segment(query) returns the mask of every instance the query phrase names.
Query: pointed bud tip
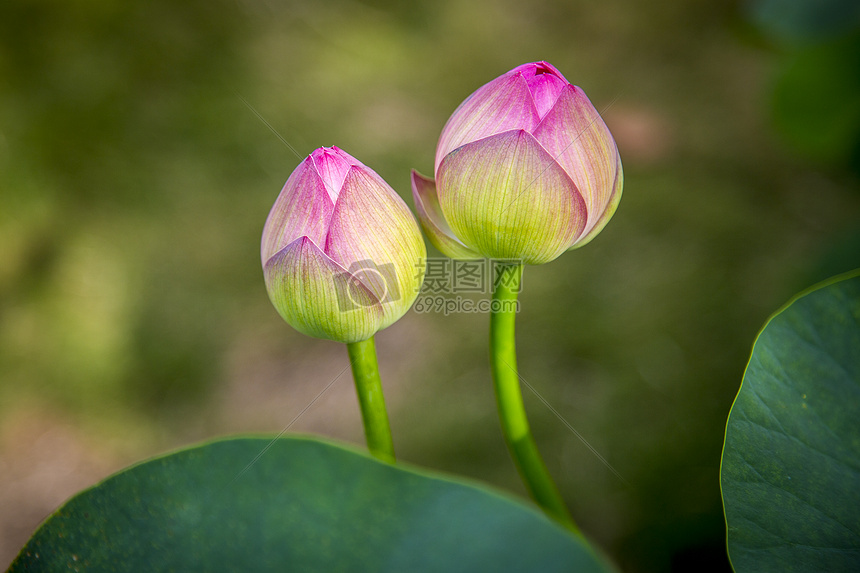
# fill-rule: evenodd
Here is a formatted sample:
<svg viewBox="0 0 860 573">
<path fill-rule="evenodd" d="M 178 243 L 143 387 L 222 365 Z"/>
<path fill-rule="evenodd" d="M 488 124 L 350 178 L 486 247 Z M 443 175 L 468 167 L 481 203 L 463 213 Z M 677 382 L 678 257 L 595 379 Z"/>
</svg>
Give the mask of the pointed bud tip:
<svg viewBox="0 0 860 573">
<path fill-rule="evenodd" d="M 363 164 L 352 156 L 338 147 L 334 146 L 328 147 L 323 146 L 314 150 L 309 156 L 315 163 L 328 162 L 343 163 L 349 165 L 356 165 L 363 166 Z"/>
<path fill-rule="evenodd" d="M 539 118 L 543 118 L 555 103 L 560 95 L 570 84 L 562 74 L 552 65 L 544 61 L 524 64 L 513 69 L 509 74 L 514 74 L 520 77 L 526 82 Z"/>
<path fill-rule="evenodd" d="M 542 75 L 548 75 L 553 76 L 561 80 L 565 83 L 569 83 L 559 70 L 549 63 L 545 61 L 538 61 L 520 65 L 510 71 L 509 74 L 519 73 L 526 77 L 538 77 Z"/>
<path fill-rule="evenodd" d="M 337 201 L 345 179 L 350 169 L 355 166 L 364 167 L 362 163 L 336 146 L 316 148 L 308 158 L 323 182 L 333 203 Z"/>
</svg>

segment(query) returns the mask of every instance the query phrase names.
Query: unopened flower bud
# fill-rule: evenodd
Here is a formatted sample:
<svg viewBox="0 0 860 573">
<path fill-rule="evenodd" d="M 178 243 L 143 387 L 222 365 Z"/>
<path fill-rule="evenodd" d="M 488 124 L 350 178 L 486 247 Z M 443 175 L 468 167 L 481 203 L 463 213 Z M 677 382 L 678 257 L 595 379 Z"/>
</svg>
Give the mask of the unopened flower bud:
<svg viewBox="0 0 860 573">
<path fill-rule="evenodd" d="M 610 132 L 583 91 L 566 80 L 559 71 L 545 61 L 521 65 L 478 89 L 457 108 L 443 129 L 436 152 L 435 182 L 412 171 L 413 194 L 420 222 L 432 243 L 449 257 L 462 259 L 484 257 L 520 260 L 534 265 L 549 262 L 567 250 L 586 244 L 600 232 L 616 210 L 622 193 L 623 177 L 619 153 Z"/>
<path fill-rule="evenodd" d="M 373 171 L 337 147 L 317 149 L 296 168 L 289 178 L 269 214 L 262 235 L 261 254 L 267 291 L 272 302 L 283 318 L 300 332 L 313 336 L 347 343 L 365 340 L 402 317 L 416 298 L 423 280 L 423 266 L 426 250 L 416 221 L 403 201 L 389 185 Z"/>
</svg>

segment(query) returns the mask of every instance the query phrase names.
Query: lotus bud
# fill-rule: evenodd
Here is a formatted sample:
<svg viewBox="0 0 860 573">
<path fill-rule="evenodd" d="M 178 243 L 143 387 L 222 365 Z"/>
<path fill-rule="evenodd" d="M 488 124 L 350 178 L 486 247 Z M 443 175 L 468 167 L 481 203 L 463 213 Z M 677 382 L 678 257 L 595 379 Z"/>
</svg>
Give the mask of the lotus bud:
<svg viewBox="0 0 860 573">
<path fill-rule="evenodd" d="M 557 69 L 545 62 L 523 64 L 478 89 L 457 108 L 446 124 L 439 139 L 435 161 L 435 181 L 412 171 L 412 188 L 419 220 L 432 243 L 445 254 L 457 259 L 480 258 L 518 259 L 533 265 L 552 261 L 566 251 L 586 244 L 600 232 L 616 210 L 622 193 L 623 177 L 619 153 L 610 132 L 583 91 L 567 81 Z"/>
<path fill-rule="evenodd" d="M 395 322 L 410 308 L 420 289 L 426 250 L 416 221 L 403 201 L 389 185 L 371 169 L 337 147 L 317 149 L 296 168 L 287 181 L 269 214 L 262 234 L 261 255 L 268 296 L 281 316 L 297 330 L 310 336 L 348 343 L 365 340 Z"/>
</svg>

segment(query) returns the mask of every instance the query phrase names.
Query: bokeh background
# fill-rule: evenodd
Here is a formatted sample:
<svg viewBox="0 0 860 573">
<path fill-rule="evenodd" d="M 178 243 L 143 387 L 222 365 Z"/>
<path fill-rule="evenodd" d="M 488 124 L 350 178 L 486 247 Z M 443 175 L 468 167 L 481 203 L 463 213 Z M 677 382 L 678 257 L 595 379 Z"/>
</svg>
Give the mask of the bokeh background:
<svg viewBox="0 0 860 573">
<path fill-rule="evenodd" d="M 266 298 L 259 258 L 261 226 L 285 179 L 304 156 L 320 145 L 338 145 L 372 167 L 411 203 L 409 168 L 431 174 L 436 141 L 447 116 L 474 89 L 523 62 L 547 59 L 590 96 L 617 139 L 624 163 L 626 188 L 618 213 L 596 241 L 545 266 L 526 268 L 518 335 L 522 376 L 624 477 L 619 479 L 527 389 L 524 394 L 537 440 L 579 523 L 626 571 L 727 570 L 719 487 L 719 463 L 724 424 L 755 336 L 767 317 L 803 287 L 859 265 L 860 53 L 855 2 L 762 1 L 751 3 L 694 1 L 336 0 L 309 2 L 265 0 L 5 0 L 0 6 L 0 566 L 6 566 L 41 520 L 67 497 L 128 464 L 158 453 L 230 432 L 279 432 L 305 410 L 289 429 L 362 443 L 359 415 L 343 346 L 302 336 L 283 323 Z M 376 337 L 397 450 L 402 461 L 470 477 L 524 495 L 498 429 L 487 362 L 487 315 L 410 314 Z"/>
</svg>

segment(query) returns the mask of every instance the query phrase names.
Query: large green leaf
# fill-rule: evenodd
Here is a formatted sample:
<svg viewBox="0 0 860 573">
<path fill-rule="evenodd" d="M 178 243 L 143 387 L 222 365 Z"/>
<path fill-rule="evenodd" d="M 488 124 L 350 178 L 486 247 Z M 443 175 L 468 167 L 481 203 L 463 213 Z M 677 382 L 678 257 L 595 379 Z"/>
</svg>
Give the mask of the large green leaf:
<svg viewBox="0 0 860 573">
<path fill-rule="evenodd" d="M 771 318 L 757 338 L 740 390 L 729 415 L 721 471 L 721 481 L 728 532 L 728 551 L 735 570 L 741 572 L 860 571 L 860 277 L 856 272 L 801 295 Z"/>
<path fill-rule="evenodd" d="M 244 572 L 285 571 L 561 571 L 602 572 L 611 570 L 588 547 L 533 509 L 510 498 L 476 486 L 398 466 L 381 463 L 363 453 L 312 438 L 292 437 L 272 441 L 261 438 L 240 438 L 217 441 L 181 451 L 136 465 L 73 497 L 41 526 L 13 564 L 10 571 L 240 571 Z M 249 469 L 241 471 L 258 456 Z"/>
</svg>

